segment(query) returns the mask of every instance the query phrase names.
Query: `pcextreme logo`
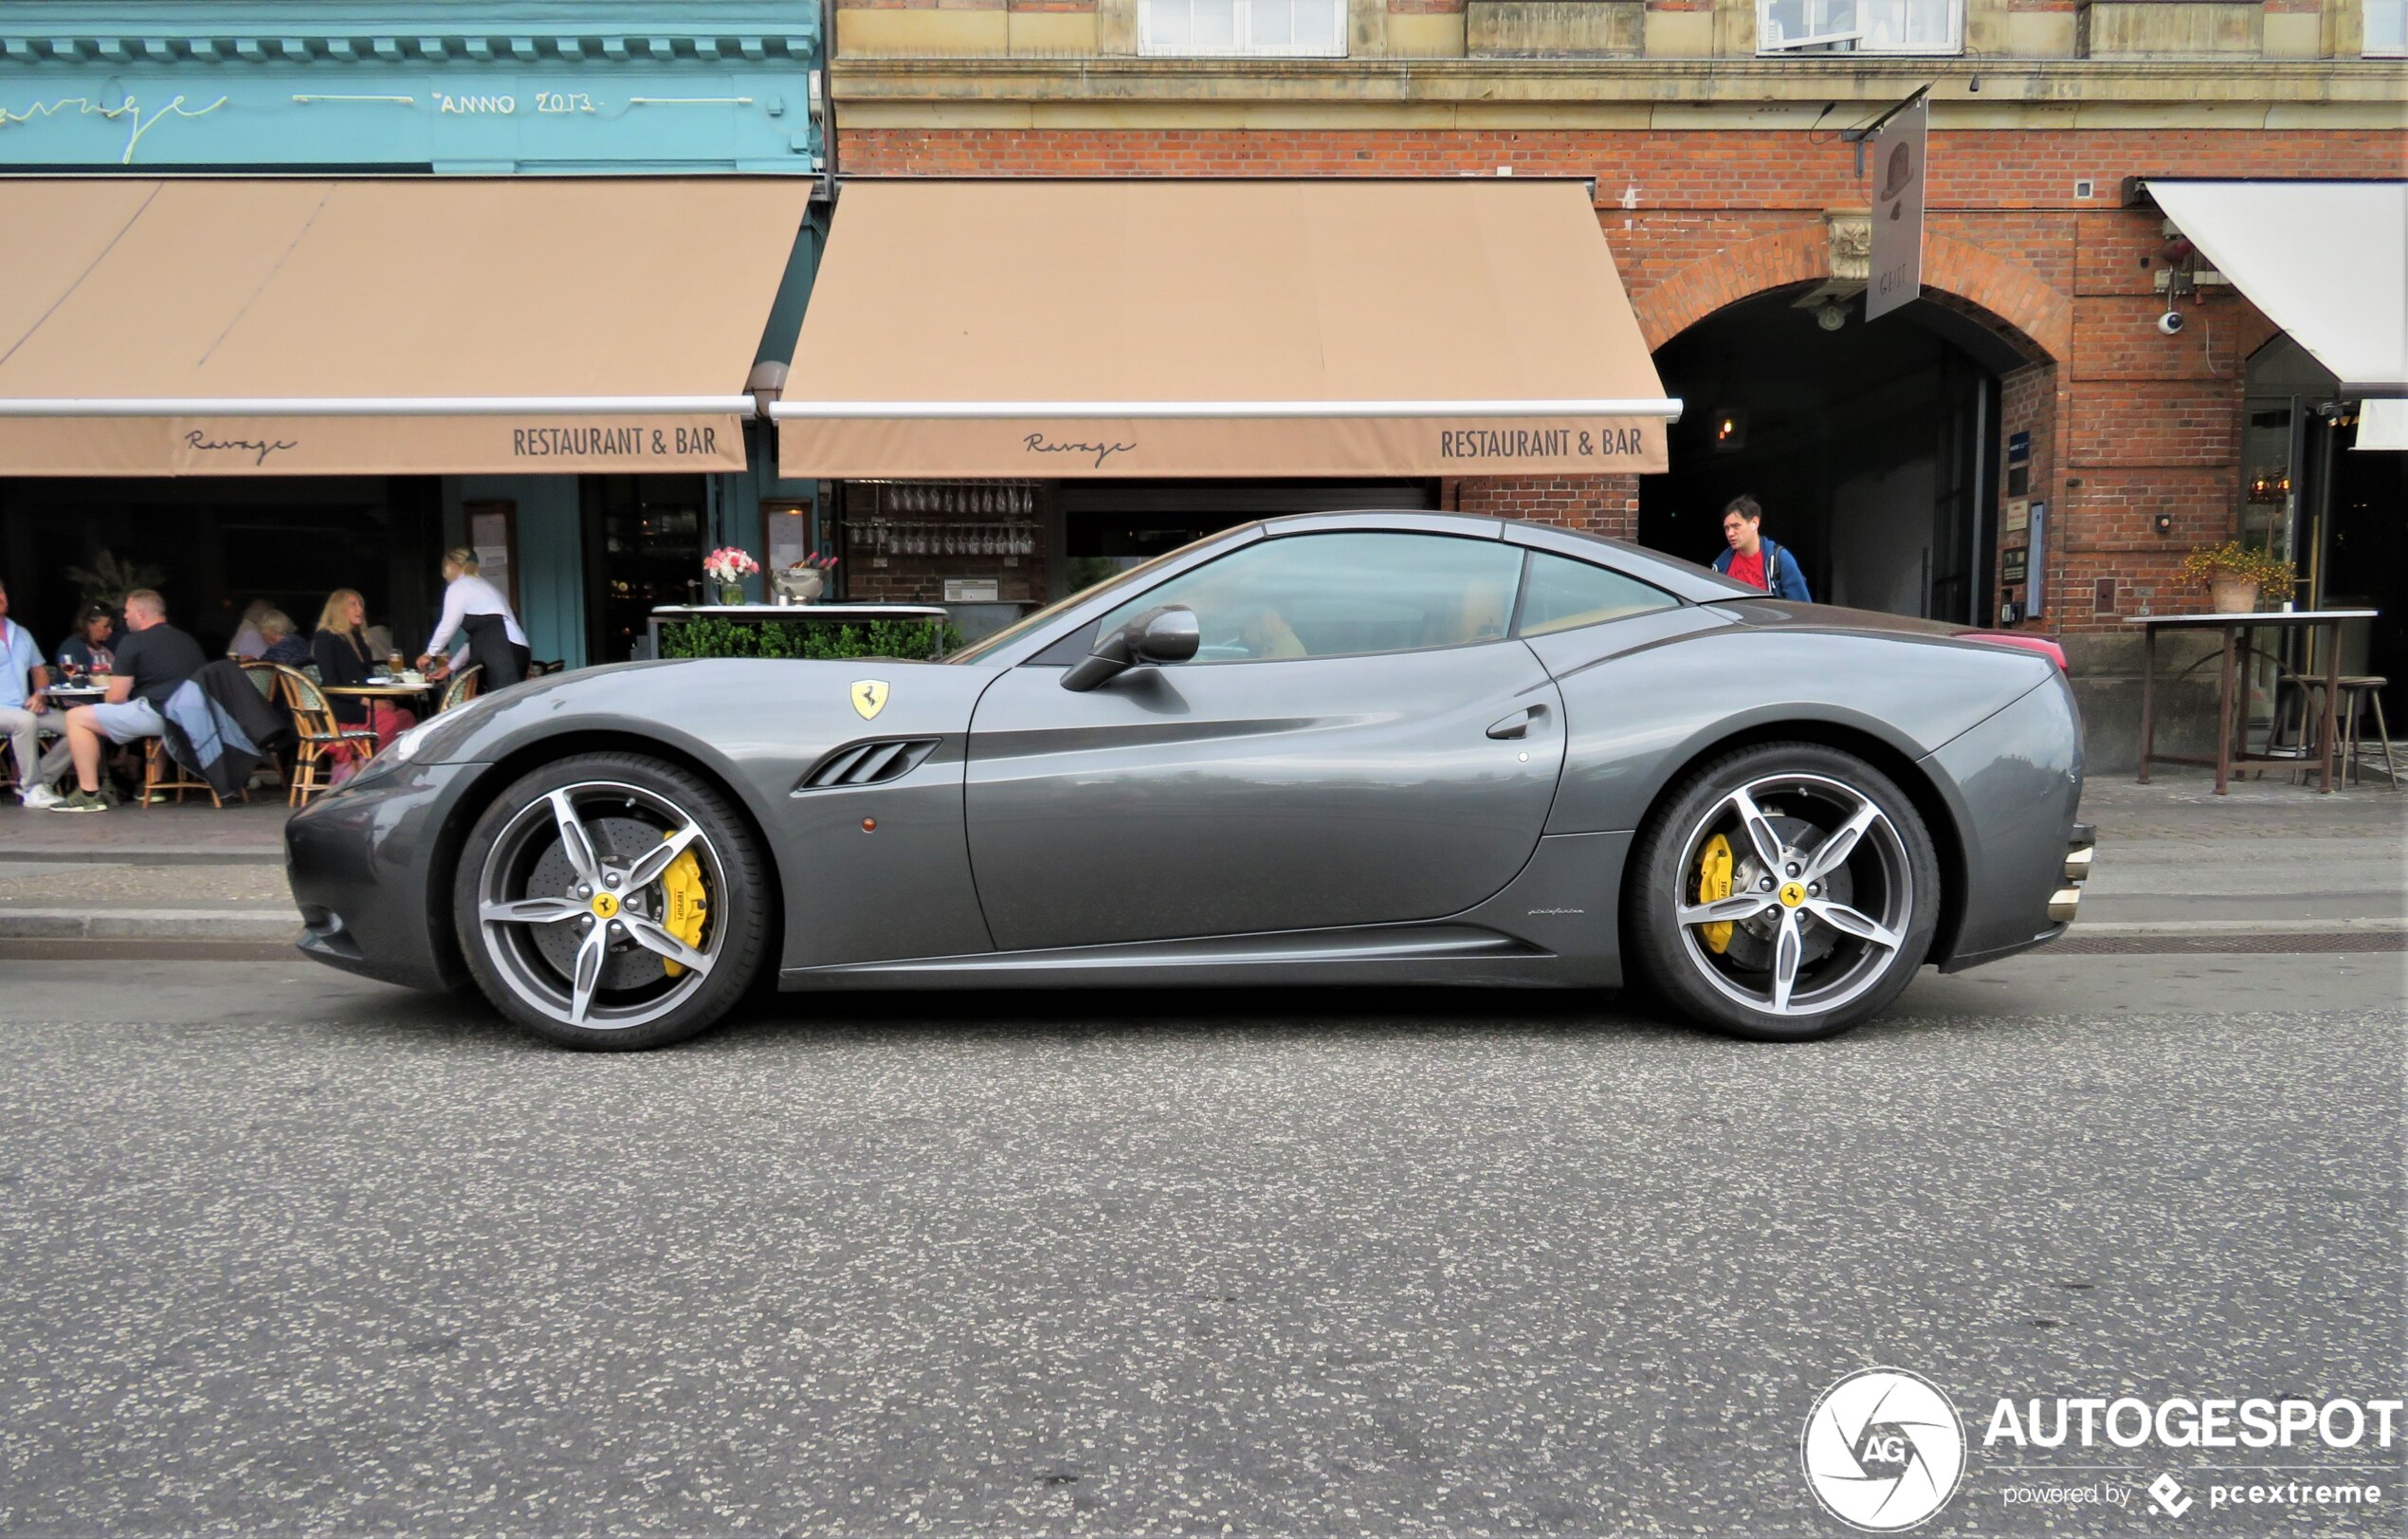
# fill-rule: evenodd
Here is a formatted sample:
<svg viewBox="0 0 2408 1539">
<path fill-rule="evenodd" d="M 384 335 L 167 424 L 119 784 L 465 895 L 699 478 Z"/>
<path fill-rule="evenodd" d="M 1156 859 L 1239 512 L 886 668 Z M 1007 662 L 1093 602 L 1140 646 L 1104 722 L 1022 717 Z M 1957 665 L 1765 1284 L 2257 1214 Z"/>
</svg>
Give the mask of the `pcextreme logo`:
<svg viewBox="0 0 2408 1539">
<path fill-rule="evenodd" d="M 1822 1506 L 1844 1524 L 1870 1532 L 1894 1532 L 1916 1526 L 1939 1512 L 1955 1493 L 1964 1471 L 1967 1439 L 1957 1411 L 1943 1392 L 1921 1376 L 1896 1368 L 1873 1367 L 1849 1375 L 1823 1392 L 1811 1410 L 1801 1439 L 1801 1461 L 1807 1484 Z"/>
</svg>

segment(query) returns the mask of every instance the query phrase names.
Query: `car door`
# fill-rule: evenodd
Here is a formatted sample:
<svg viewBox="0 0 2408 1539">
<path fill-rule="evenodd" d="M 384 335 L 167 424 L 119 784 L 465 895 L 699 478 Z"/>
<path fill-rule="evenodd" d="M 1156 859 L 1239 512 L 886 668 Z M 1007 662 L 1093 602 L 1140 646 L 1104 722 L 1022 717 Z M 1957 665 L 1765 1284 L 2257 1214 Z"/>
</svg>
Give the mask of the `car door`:
<svg viewBox="0 0 2408 1539">
<path fill-rule="evenodd" d="M 1054 652 L 1008 671 L 982 695 L 972 724 L 965 802 L 974 877 L 995 944 L 1005 950 L 1316 928 L 1438 918 L 1469 907 L 1502 889 L 1528 860 L 1544 824 L 1563 757 L 1561 705 L 1552 680 L 1527 645 L 1507 637 L 1523 553 L 1498 540 L 1424 533 L 1351 531 L 1288 535 L 1258 541 L 1152 587 L 1100 619 L 1102 632 L 1159 603 L 1194 609 L 1204 636 L 1195 661 L 1133 669 L 1086 692 L 1061 687 L 1069 654 Z"/>
</svg>

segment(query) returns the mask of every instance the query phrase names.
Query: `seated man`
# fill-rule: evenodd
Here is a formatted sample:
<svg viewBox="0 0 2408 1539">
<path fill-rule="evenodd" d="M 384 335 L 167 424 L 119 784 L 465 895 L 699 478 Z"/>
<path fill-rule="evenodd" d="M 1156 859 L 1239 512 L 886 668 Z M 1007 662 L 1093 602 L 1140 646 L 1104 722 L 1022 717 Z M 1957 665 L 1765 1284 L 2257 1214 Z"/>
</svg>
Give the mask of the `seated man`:
<svg viewBox="0 0 2408 1539">
<path fill-rule="evenodd" d="M 57 802 L 53 810 L 77 813 L 105 811 L 109 804 L 102 793 L 102 742 L 131 743 L 163 734 L 162 707 L 177 687 L 200 669 L 206 660 L 197 641 L 166 622 L 164 601 L 154 590 L 138 590 L 126 595 L 125 610 L 128 636 L 118 649 L 104 704 L 77 707 L 65 713 L 66 741 L 44 760 L 44 781 L 66 768 L 62 756 L 72 761 L 78 784 L 73 793 Z"/>
<path fill-rule="evenodd" d="M 5 735 L 13 751 L 20 800 L 30 806 L 45 806 L 49 797 L 38 782 L 39 733 L 46 706 L 42 692 L 49 681 L 40 650 L 24 628 L 8 618 L 9 607 L 5 586 L 0 586 L 0 735 Z"/>
</svg>

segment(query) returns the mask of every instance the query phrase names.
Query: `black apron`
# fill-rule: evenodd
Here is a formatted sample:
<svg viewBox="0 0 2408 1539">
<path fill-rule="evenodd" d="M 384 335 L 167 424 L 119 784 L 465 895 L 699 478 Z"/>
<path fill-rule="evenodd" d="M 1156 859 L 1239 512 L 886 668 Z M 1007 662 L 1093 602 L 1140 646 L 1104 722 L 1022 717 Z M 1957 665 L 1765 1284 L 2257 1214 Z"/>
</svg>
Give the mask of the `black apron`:
<svg viewBox="0 0 2408 1539">
<path fill-rule="evenodd" d="M 505 616 L 499 614 L 478 614 L 465 616 L 462 625 L 471 662 L 483 669 L 479 687 L 481 694 L 520 683 L 525 671 L 520 650 L 508 640 Z"/>
</svg>

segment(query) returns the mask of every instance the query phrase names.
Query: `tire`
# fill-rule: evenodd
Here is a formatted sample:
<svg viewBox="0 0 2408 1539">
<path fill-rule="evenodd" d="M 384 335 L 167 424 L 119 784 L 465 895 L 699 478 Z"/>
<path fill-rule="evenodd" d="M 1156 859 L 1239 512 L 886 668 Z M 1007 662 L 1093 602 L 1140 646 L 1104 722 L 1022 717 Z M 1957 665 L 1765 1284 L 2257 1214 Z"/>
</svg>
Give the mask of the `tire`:
<svg viewBox="0 0 2408 1539">
<path fill-rule="evenodd" d="M 1886 1009 L 1906 986 L 1930 950 L 1943 898 L 1938 862 L 1928 831 L 1910 800 L 1890 779 L 1852 754 L 1808 742 L 1783 742 L 1740 749 L 1705 764 L 1680 784 L 1640 834 L 1625 893 L 1626 942 L 1636 971 L 1654 993 L 1684 1013 L 1728 1034 L 1762 1041 L 1804 1041 L 1833 1035 Z M 1852 831 L 1854 837 L 1833 850 L 1829 842 Z"/>
<path fill-rule="evenodd" d="M 631 1051 L 666 1046 L 706 1031 L 744 997 L 762 966 L 772 929 L 771 885 L 751 834 L 722 793 L 685 768 L 626 752 L 577 755 L 534 770 L 505 789 L 477 820 L 463 850 L 454 887 L 454 921 L 463 954 L 476 984 L 500 1010 L 554 1044 L 583 1050 Z M 700 886 L 701 925 L 691 943 L 667 925 L 670 889 L 690 899 Z"/>
</svg>

